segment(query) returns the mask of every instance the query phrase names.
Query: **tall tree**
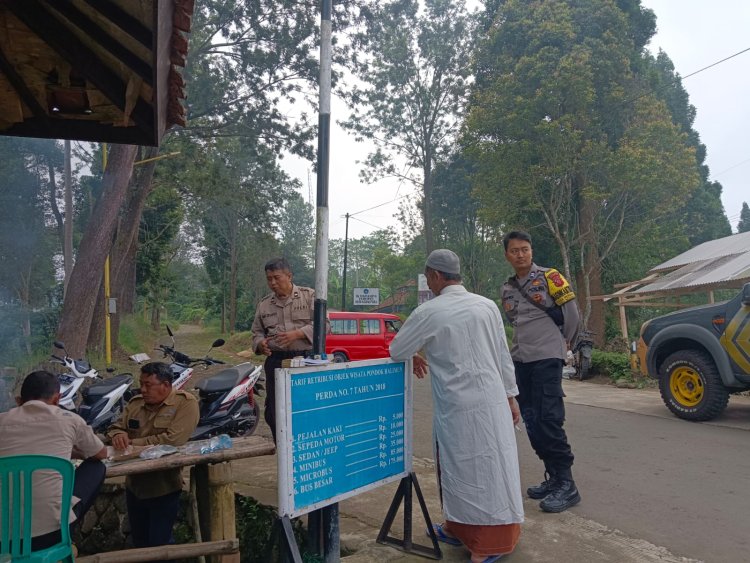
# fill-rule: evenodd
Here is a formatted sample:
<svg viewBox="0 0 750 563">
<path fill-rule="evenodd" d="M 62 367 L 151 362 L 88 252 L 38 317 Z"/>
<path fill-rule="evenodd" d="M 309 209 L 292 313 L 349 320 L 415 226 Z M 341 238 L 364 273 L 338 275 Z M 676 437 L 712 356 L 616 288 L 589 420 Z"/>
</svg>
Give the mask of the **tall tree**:
<svg viewBox="0 0 750 563">
<path fill-rule="evenodd" d="M 118 215 L 125 197 L 135 158 L 136 147 L 127 145 L 114 145 L 109 156 L 109 164 L 103 178 L 103 195 L 98 200 L 93 213 L 93 220 L 89 222 L 78 251 L 77 259 L 70 278 L 57 333 L 58 338 L 65 341 L 71 355 L 84 355 L 96 304 L 96 298 L 101 287 L 105 258 L 110 251 Z"/>
<path fill-rule="evenodd" d="M 74 217 L 72 176 L 71 149 L 71 142 L 67 139 L 64 143 L 65 156 L 64 159 L 64 192 L 65 218 L 63 238 L 64 283 L 64 290 L 67 290 L 67 285 L 71 275 L 73 266 L 73 231 Z"/>
<path fill-rule="evenodd" d="M 437 167 L 435 174 L 434 199 L 434 213 L 436 237 L 441 245 L 452 249 L 461 257 L 463 283 L 472 291 L 493 298 L 498 298 L 498 291 L 510 271 L 504 258 L 501 241 L 502 233 L 499 228 L 482 217 L 480 201 L 473 194 L 474 186 L 472 180 L 475 170 L 470 161 L 462 153 L 457 153 L 450 161 Z"/>
<path fill-rule="evenodd" d="M 342 125 L 355 133 L 358 140 L 368 139 L 377 147 L 367 158 L 362 175 L 368 181 L 386 177 L 397 177 L 411 182 L 420 189 L 426 251 L 430 252 L 434 246 L 432 211 L 433 170 L 436 162 L 445 157 L 456 139 L 469 83 L 472 24 L 463 0 L 391 0 L 370 2 L 367 7 L 363 27 L 353 38 L 355 49 L 350 65 L 357 82 L 344 93 L 353 113 Z"/>
<path fill-rule="evenodd" d="M 680 75 L 676 73 L 672 61 L 664 51 L 660 50 L 656 57 L 646 57 L 643 62 L 644 70 L 656 95 L 666 103 L 675 122 L 686 135 L 690 146 L 694 147 L 700 178 L 700 185 L 688 198 L 686 203 L 674 212 L 682 217 L 683 225 L 689 225 L 687 233 L 691 245 L 694 246 L 706 241 L 728 236 L 732 230 L 721 201 L 722 185 L 718 182 L 709 180 L 709 169 L 705 162 L 707 150 L 693 126 L 697 110 L 689 101 L 688 93 L 683 87 Z"/>
<path fill-rule="evenodd" d="M 699 183 L 694 149 L 673 121 L 667 107 L 638 79 L 644 46 L 654 31 L 654 16 L 637 1 L 588 0 L 572 3 L 559 0 L 507 0 L 487 17 L 493 21 L 477 55 L 476 80 L 466 132 L 478 169 L 477 192 L 488 219 L 505 228 L 542 224 L 558 245 L 565 275 L 576 278 L 585 321 L 603 338 L 604 305 L 587 297 L 602 294 L 602 264 L 610 257 L 621 236 L 638 237 L 639 229 L 666 215 L 695 191 Z"/>
<path fill-rule="evenodd" d="M 278 223 L 281 254 L 286 257 L 290 264 L 294 273 L 294 282 L 300 285 L 314 286 L 314 247 L 315 235 L 314 212 L 313 206 L 305 201 L 298 193 L 292 193 L 279 216 Z"/>
<path fill-rule="evenodd" d="M 313 3 L 301 3 L 295 0 L 207 0 L 196 6 L 187 63 L 184 72 L 189 100 L 187 129 L 177 135 L 200 137 L 245 137 L 248 147 L 258 147 L 259 154 L 271 148 L 277 153 L 283 148 L 305 156 L 311 156 L 312 130 L 307 126 L 303 110 L 299 110 L 299 119 L 289 119 L 280 104 L 302 101 L 304 85 L 314 83 L 317 72 L 316 58 L 317 6 Z M 67 294 L 59 331 L 60 335 L 75 330 L 86 333 L 92 345 L 98 341 L 100 331 L 97 326 L 82 325 L 81 321 L 89 322 L 101 315 L 81 315 L 90 305 L 79 300 L 89 299 L 97 290 L 88 286 L 85 293 Z M 140 217 L 120 223 L 117 236 L 123 241 L 117 247 L 130 250 L 124 253 L 123 271 L 131 273 L 135 269 L 132 245 L 137 236 Z M 91 262 L 85 266 L 92 272 L 102 270 L 110 245 L 95 230 L 88 228 L 80 245 L 89 251 L 102 243 L 106 248 L 95 253 L 100 263 Z M 122 216 L 132 217 L 131 211 L 138 211 L 150 190 L 150 180 L 136 180 Z M 121 208 L 123 202 L 119 194 L 107 189 L 89 200 L 100 204 L 105 209 Z M 348 11 L 347 2 L 336 7 L 339 14 Z M 90 218 L 90 213 L 82 213 L 79 220 Z M 185 167 L 193 164 L 184 159 Z M 95 216 L 97 224 L 103 219 Z"/>
<path fill-rule="evenodd" d="M 202 165 L 202 175 L 197 175 L 194 179 L 198 184 L 193 186 L 195 199 L 191 202 L 193 214 L 201 219 L 203 230 L 204 259 L 213 283 L 221 288 L 222 330 L 234 331 L 236 327 L 240 264 L 245 253 L 255 240 L 276 231 L 271 209 L 282 208 L 285 200 L 290 196 L 295 185 L 275 163 L 274 155 L 270 152 L 237 139 L 219 139 L 207 148 Z M 224 320 L 228 321 L 228 326 L 224 326 Z"/>
<path fill-rule="evenodd" d="M 0 263 L 4 264 L 0 272 L 0 325 L 13 327 L 11 341 L 20 342 L 27 355 L 32 349 L 31 340 L 32 336 L 31 313 L 42 306 L 55 283 L 52 260 L 53 250 L 50 233 L 45 222 L 45 214 L 47 198 L 48 178 L 38 174 L 37 157 L 39 149 L 48 150 L 53 143 L 10 138 L 0 140 L 0 177 L 3 185 L 0 189 Z"/>
<path fill-rule="evenodd" d="M 743 202 L 739 221 L 737 225 L 737 233 L 750 232 L 750 208 L 747 203 L 748 202 Z"/>
</svg>

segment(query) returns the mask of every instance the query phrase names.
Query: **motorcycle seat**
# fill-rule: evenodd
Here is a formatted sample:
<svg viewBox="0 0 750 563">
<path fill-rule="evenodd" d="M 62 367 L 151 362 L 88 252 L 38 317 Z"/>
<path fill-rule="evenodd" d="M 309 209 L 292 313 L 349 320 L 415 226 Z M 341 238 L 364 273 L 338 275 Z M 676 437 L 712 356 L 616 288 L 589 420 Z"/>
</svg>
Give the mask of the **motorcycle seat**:
<svg viewBox="0 0 750 563">
<path fill-rule="evenodd" d="M 88 361 L 81 359 L 77 360 L 74 360 L 74 365 L 76 370 L 80 373 L 88 373 L 91 369 L 91 365 Z"/>
<path fill-rule="evenodd" d="M 100 398 L 126 383 L 130 383 L 133 379 L 131 375 L 119 375 L 108 379 L 100 383 L 95 384 L 88 387 L 82 391 L 83 397 L 91 399 Z"/>
<path fill-rule="evenodd" d="M 250 364 L 241 364 L 235 367 L 224 369 L 217 374 L 198 383 L 195 387 L 200 391 L 206 393 L 213 393 L 227 391 L 234 387 L 247 376 L 247 374 L 255 367 Z"/>
</svg>

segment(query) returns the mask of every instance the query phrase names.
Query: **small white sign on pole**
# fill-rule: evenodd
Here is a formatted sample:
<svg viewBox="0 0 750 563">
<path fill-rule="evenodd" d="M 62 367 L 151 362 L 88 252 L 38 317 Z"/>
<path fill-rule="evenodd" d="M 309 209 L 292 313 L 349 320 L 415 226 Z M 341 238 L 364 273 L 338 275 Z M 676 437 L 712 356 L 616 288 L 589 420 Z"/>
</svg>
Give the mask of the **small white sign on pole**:
<svg viewBox="0 0 750 563">
<path fill-rule="evenodd" d="M 375 306 L 379 305 L 379 288 L 353 288 L 353 305 L 358 306 Z"/>
<path fill-rule="evenodd" d="M 426 276 L 423 274 L 418 274 L 417 282 L 418 288 L 418 305 L 420 305 L 434 297 L 434 295 L 430 289 L 427 283 Z"/>
</svg>

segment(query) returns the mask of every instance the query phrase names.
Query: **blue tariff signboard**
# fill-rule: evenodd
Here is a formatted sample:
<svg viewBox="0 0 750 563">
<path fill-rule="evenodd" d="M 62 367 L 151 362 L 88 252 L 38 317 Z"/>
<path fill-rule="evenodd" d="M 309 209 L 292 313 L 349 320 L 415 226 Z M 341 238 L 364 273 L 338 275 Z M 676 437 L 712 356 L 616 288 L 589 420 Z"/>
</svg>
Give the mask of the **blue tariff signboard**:
<svg viewBox="0 0 750 563">
<path fill-rule="evenodd" d="M 309 367 L 276 370 L 277 433 L 279 464 L 279 509 L 281 514 L 294 517 L 404 477 L 411 471 L 411 376 L 411 364 L 382 359 Z"/>
</svg>

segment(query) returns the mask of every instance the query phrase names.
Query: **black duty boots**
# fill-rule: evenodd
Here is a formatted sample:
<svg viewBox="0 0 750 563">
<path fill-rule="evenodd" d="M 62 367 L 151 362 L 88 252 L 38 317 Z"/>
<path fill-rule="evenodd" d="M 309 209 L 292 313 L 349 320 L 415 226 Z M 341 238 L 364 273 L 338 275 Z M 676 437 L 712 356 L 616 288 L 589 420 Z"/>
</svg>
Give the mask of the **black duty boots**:
<svg viewBox="0 0 750 563">
<path fill-rule="evenodd" d="M 546 512 L 557 513 L 562 512 L 574 506 L 580 502 L 581 498 L 578 490 L 573 480 L 557 477 L 554 481 L 552 491 L 540 502 L 540 508 Z"/>
<path fill-rule="evenodd" d="M 574 506 L 580 502 L 581 498 L 572 476 L 570 469 L 556 470 L 549 469 L 545 474 L 545 480 L 538 485 L 527 488 L 527 496 L 532 499 L 543 499 L 540 504 L 540 508 L 544 511 L 554 513 L 562 512 Z"/>
<path fill-rule="evenodd" d="M 529 498 L 538 500 L 544 498 L 552 492 L 554 488 L 555 480 L 554 474 L 545 473 L 545 480 L 538 485 L 529 487 L 527 490 L 527 495 Z"/>
</svg>

